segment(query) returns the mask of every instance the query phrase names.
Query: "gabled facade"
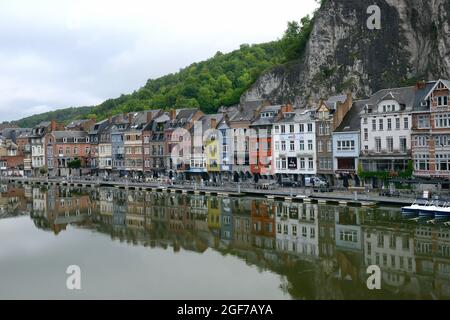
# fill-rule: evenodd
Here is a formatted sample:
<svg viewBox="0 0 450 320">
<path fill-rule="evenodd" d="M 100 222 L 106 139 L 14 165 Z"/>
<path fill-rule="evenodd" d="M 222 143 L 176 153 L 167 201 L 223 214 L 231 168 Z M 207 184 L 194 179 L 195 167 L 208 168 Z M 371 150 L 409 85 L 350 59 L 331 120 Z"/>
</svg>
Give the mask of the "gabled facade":
<svg viewBox="0 0 450 320">
<path fill-rule="evenodd" d="M 250 170 L 255 182 L 262 178 L 267 178 L 273 175 L 275 167 L 272 162 L 272 133 L 273 125 L 282 109 L 292 110 L 292 106 L 286 106 L 276 105 L 274 106 L 265 106 L 259 109 L 255 119 L 251 122 L 250 127 L 252 131 L 249 142 Z"/>
<path fill-rule="evenodd" d="M 101 134 L 105 128 L 107 128 L 110 122 L 110 119 L 105 119 L 105 120 L 95 123 L 89 132 L 90 152 L 88 160 L 88 166 L 91 170 L 91 174 L 98 174 L 99 166 L 99 145 Z"/>
<path fill-rule="evenodd" d="M 315 113 L 316 129 L 316 138 L 317 174 L 326 179 L 331 185 L 334 184 L 333 159 L 333 144 L 332 133 L 340 125 L 353 103 L 353 97 L 351 93 L 346 95 L 334 96 L 330 97 L 325 101 L 320 101 Z"/>
<path fill-rule="evenodd" d="M 250 154 L 249 150 L 250 140 L 250 126 L 252 122 L 257 116 L 262 106 L 252 104 L 245 106 L 239 106 L 234 114 L 230 116 L 228 124 L 230 128 L 228 136 L 231 141 L 229 141 L 230 159 L 233 164 L 233 182 L 245 181 L 251 178 L 252 176 L 250 172 Z"/>
<path fill-rule="evenodd" d="M 333 132 L 333 166 L 336 177 L 344 187 L 355 186 L 360 186 L 360 181 L 358 175 L 359 160 L 360 152 L 360 113 L 367 104 L 367 100 L 363 100 L 359 101 L 355 101 L 349 111 L 345 116 L 339 127 Z"/>
<path fill-rule="evenodd" d="M 416 87 L 416 97 L 414 101 L 414 105 L 412 119 L 412 156 L 414 163 L 414 175 L 418 177 L 441 179 L 448 182 L 450 178 L 450 80 L 439 80 L 426 83 L 419 83 Z"/>
<path fill-rule="evenodd" d="M 112 151 L 111 130 L 113 125 L 113 121 L 108 121 L 108 125 L 99 133 L 98 154 L 98 171 L 101 176 L 106 176 L 112 173 L 113 166 L 112 157 Z"/>
<path fill-rule="evenodd" d="M 38 176 L 42 174 L 46 167 L 46 156 L 45 149 L 46 151 L 45 141 L 45 137 L 47 133 L 58 130 L 64 130 L 64 126 L 53 121 L 46 121 L 42 122 L 33 128 L 32 133 L 30 138 L 31 142 L 31 152 L 32 168 L 34 176 Z"/>
<path fill-rule="evenodd" d="M 178 110 L 171 110 L 169 113 L 169 120 L 166 124 L 166 127 L 164 131 L 164 138 L 166 143 L 164 148 L 167 172 L 170 178 L 176 177 L 180 179 L 186 178 L 186 171 L 189 170 L 190 162 L 191 161 L 183 161 L 176 163 L 173 158 L 186 159 L 190 158 L 183 152 L 192 153 L 188 150 L 184 150 L 184 148 L 179 148 L 181 144 L 188 142 L 184 139 L 190 139 L 190 132 L 196 121 L 197 121 L 204 115 L 203 112 L 198 109 L 180 109 Z M 179 131 L 178 129 L 182 130 L 184 133 L 180 136 L 178 135 Z M 178 147 L 178 150 L 174 149 Z"/>
<path fill-rule="evenodd" d="M 164 133 L 166 125 L 170 118 L 168 113 L 164 112 L 147 123 L 142 132 L 144 158 L 143 162 L 144 166 L 144 174 L 148 177 L 158 178 L 164 175 L 166 170 L 166 160 L 165 149 L 166 145 Z"/>
</svg>

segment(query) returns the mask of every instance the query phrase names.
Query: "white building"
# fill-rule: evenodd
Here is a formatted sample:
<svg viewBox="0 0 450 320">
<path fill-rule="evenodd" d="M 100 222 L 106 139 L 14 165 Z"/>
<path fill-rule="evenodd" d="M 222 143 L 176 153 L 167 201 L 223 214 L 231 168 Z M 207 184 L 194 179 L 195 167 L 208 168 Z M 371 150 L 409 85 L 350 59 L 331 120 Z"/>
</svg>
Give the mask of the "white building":
<svg viewBox="0 0 450 320">
<path fill-rule="evenodd" d="M 316 149 L 316 142 L 315 121 L 311 110 L 294 109 L 293 112 L 287 112 L 281 115 L 274 123 L 272 132 L 273 148 L 273 161 L 275 164 L 275 173 L 279 179 L 282 177 L 289 177 L 294 181 L 304 182 L 305 177 L 313 176 L 317 174 Z"/>
<path fill-rule="evenodd" d="M 276 246 L 279 251 L 283 251 L 305 257 L 316 258 L 319 256 L 318 212 L 318 204 L 285 203 L 281 202 L 277 203 L 276 214 Z"/>
<path fill-rule="evenodd" d="M 415 86 L 401 88 L 381 90 L 368 99 L 366 104 L 361 112 L 361 138 L 362 158 L 361 156 L 362 170 L 370 172 L 399 172 L 407 169 L 408 163 L 411 158 L 411 142 L 412 112 L 415 96 Z"/>
<path fill-rule="evenodd" d="M 396 227 L 386 228 L 388 227 L 375 226 L 371 227 L 364 227 L 364 260 L 366 266 L 377 265 L 382 269 L 383 282 L 391 286 L 400 287 L 406 284 L 409 276 L 416 272 L 414 237 L 408 229 L 403 229 Z"/>
</svg>

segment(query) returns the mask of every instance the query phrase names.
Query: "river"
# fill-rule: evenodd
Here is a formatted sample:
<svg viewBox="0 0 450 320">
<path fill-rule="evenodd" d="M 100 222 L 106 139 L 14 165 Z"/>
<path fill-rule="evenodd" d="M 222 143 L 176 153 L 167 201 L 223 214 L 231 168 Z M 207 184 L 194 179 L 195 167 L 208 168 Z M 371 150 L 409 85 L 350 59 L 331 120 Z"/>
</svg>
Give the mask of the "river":
<svg viewBox="0 0 450 320">
<path fill-rule="evenodd" d="M 429 221 L 402 218 L 399 208 L 362 208 L 272 201 L 260 198 L 232 198 L 122 190 L 114 188 L 83 188 L 1 185 L 0 212 L 0 299 L 369 299 L 450 299 L 450 228 L 442 221 Z M 368 290 L 368 266 L 377 265 L 381 270 L 380 290 Z M 68 290 L 68 266 L 79 266 L 81 290 Z"/>
</svg>

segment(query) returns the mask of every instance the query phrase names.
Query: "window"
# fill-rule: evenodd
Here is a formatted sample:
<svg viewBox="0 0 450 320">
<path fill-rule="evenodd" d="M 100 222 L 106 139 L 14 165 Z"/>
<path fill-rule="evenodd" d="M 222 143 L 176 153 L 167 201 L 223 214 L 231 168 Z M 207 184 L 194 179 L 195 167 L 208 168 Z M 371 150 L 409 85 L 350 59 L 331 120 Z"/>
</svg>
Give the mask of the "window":
<svg viewBox="0 0 450 320">
<path fill-rule="evenodd" d="M 277 140 L 277 142 L 275 142 L 275 150 L 278 151 L 280 150 L 280 144 Z"/>
<path fill-rule="evenodd" d="M 364 130 L 364 141 L 368 141 L 368 130 L 366 127 Z"/>
<path fill-rule="evenodd" d="M 308 150 L 311 151 L 313 150 L 313 141 L 312 140 L 308 140 Z"/>
<path fill-rule="evenodd" d="M 387 121 L 387 130 L 390 131 L 392 130 L 392 119 L 388 118 Z"/>
<path fill-rule="evenodd" d="M 395 123 L 396 130 L 400 130 L 400 118 L 396 118 L 395 121 L 396 125 Z"/>
<path fill-rule="evenodd" d="M 374 118 L 372 121 L 372 131 L 376 131 L 376 121 Z"/>
<path fill-rule="evenodd" d="M 300 150 L 303 151 L 304 149 L 304 140 L 300 140 Z"/>
<path fill-rule="evenodd" d="M 429 128 L 430 124 L 430 120 L 429 116 L 426 116 L 422 115 L 417 117 L 418 121 L 417 120 L 418 126 L 418 128 L 421 129 L 425 128 Z"/>
<path fill-rule="evenodd" d="M 294 133 L 294 125 L 290 125 L 289 128 L 290 126 L 290 133 Z"/>
<path fill-rule="evenodd" d="M 282 134 L 285 133 L 285 125 L 282 125 L 281 128 L 281 132 Z"/>
<path fill-rule="evenodd" d="M 305 167 L 305 158 L 301 158 L 300 161 L 300 169 L 303 169 L 304 171 Z"/>
<path fill-rule="evenodd" d="M 290 141 L 290 151 L 295 151 L 295 141 Z"/>
<path fill-rule="evenodd" d="M 347 140 L 345 141 L 338 141 L 337 144 L 337 150 L 340 151 L 354 151 L 355 149 L 355 141 L 353 140 Z"/>
<path fill-rule="evenodd" d="M 366 125 L 367 125 L 368 121 L 368 119 L 367 118 L 363 118 L 363 124 Z"/>
<path fill-rule="evenodd" d="M 332 150 L 332 141 L 331 140 L 327 142 L 327 152 L 331 152 Z"/>
<path fill-rule="evenodd" d="M 417 147 L 428 147 L 429 145 L 429 137 L 427 136 L 416 136 L 414 140 L 414 146 Z"/>
<path fill-rule="evenodd" d="M 399 140 L 400 150 L 403 154 L 404 153 L 407 151 L 407 138 L 405 137 L 400 137 Z"/>
<path fill-rule="evenodd" d="M 286 151 L 286 143 L 287 142 L 283 141 L 281 143 L 281 149 L 282 151 Z"/>
<path fill-rule="evenodd" d="M 430 167 L 429 159 L 429 155 L 428 153 L 426 154 L 415 154 L 414 162 L 415 168 L 416 170 L 421 171 L 429 171 Z"/>
<path fill-rule="evenodd" d="M 308 132 L 313 132 L 313 124 L 312 123 L 308 123 L 307 128 L 308 126 Z"/>
<path fill-rule="evenodd" d="M 318 152 L 323 152 L 323 141 L 319 141 L 318 144 Z"/>
<path fill-rule="evenodd" d="M 387 137 L 386 140 L 388 152 L 392 153 L 393 151 L 393 138 L 391 137 Z"/>
<path fill-rule="evenodd" d="M 439 107 L 446 106 L 448 106 L 448 97 L 446 96 L 439 96 L 441 97 L 437 97 L 437 103 Z"/>
<path fill-rule="evenodd" d="M 320 123 L 319 128 L 319 135 L 323 135 L 324 133 L 324 124 L 322 123 Z"/>
<path fill-rule="evenodd" d="M 379 119 L 379 130 L 382 131 L 383 131 L 383 119 Z"/>
<path fill-rule="evenodd" d="M 439 171 L 450 171 L 450 155 L 448 154 L 439 153 L 437 154 L 436 155 L 436 170 Z"/>
<path fill-rule="evenodd" d="M 330 135 L 331 131 L 330 129 L 330 125 L 328 122 L 325 127 L 325 133 L 326 135 Z"/>
<path fill-rule="evenodd" d="M 287 160 L 286 158 L 282 158 L 281 161 L 281 167 L 282 169 L 286 169 L 287 167 Z"/>
<path fill-rule="evenodd" d="M 376 139 L 375 137 L 375 144 L 376 152 L 379 153 L 381 152 L 381 138 L 377 137 Z"/>
<path fill-rule="evenodd" d="M 277 133 L 277 135 L 280 131 L 280 130 L 279 126 L 275 126 L 275 133 Z"/>
<path fill-rule="evenodd" d="M 435 127 L 438 128 L 446 128 L 450 127 L 450 114 L 440 114 L 435 116 Z"/>
<path fill-rule="evenodd" d="M 404 119 L 404 129 L 409 129 L 409 120 L 406 116 Z"/>
<path fill-rule="evenodd" d="M 314 162 L 313 158 L 309 158 L 308 161 L 308 166 L 309 170 L 313 170 L 314 168 Z"/>
<path fill-rule="evenodd" d="M 300 124 L 299 127 L 299 132 L 304 132 L 304 124 Z"/>
</svg>

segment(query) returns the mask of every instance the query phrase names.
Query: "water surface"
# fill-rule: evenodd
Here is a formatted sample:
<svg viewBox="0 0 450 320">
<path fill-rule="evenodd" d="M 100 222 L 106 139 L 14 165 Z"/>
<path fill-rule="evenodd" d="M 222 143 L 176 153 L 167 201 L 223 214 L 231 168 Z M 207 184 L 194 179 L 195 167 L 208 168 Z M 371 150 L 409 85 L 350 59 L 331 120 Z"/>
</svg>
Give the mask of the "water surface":
<svg viewBox="0 0 450 320">
<path fill-rule="evenodd" d="M 4 185 L 0 201 L 0 298 L 5 299 L 283 299 L 450 299 L 450 230 L 443 221 L 423 221 L 402 218 L 399 208 L 366 209 L 312 204 L 273 202 L 263 199 L 214 197 L 130 191 L 111 188 L 85 189 L 61 187 L 39 187 Z M 366 289 L 367 267 L 374 264 L 379 265 L 382 271 L 382 289 L 373 291 Z M 66 289 L 66 270 L 69 265 L 77 265 L 81 268 L 82 290 L 73 291 Z"/>
</svg>

